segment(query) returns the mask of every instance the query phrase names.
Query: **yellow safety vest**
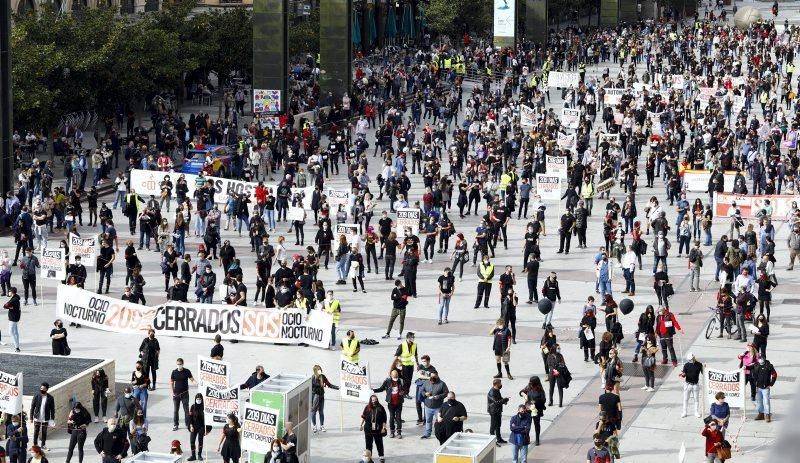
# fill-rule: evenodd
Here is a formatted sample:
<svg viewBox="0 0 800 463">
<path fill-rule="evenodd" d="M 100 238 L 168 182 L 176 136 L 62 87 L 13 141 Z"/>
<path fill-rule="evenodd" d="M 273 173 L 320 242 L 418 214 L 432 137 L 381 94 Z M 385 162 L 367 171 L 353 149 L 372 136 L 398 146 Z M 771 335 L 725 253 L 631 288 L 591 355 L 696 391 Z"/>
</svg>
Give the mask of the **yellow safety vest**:
<svg viewBox="0 0 800 463">
<path fill-rule="evenodd" d="M 451 58 L 446 58 L 444 61 L 444 68 L 446 69 L 450 69 L 451 67 L 452 62 Z"/>
<path fill-rule="evenodd" d="M 510 185 L 511 181 L 511 176 L 507 173 L 503 173 L 505 174 L 501 175 L 500 182 L 500 187 L 503 191 L 504 190 Z"/>
<path fill-rule="evenodd" d="M 325 303 L 325 311 L 333 316 L 333 320 L 332 322 L 334 326 L 338 326 L 339 324 L 341 314 L 340 305 L 340 301 L 335 299 L 329 304 Z"/>
<path fill-rule="evenodd" d="M 417 346 L 415 342 L 412 342 L 411 347 L 408 346 L 408 342 L 403 342 L 401 345 L 401 351 L 400 360 L 402 365 L 407 366 L 413 366 L 415 363 L 416 354 L 417 350 Z"/>
<path fill-rule="evenodd" d="M 356 336 L 351 341 L 346 338 L 342 341 L 343 350 L 342 355 L 346 361 L 357 364 L 359 361 L 359 354 L 357 350 L 359 342 Z"/>
<path fill-rule="evenodd" d="M 479 267 L 479 271 L 481 282 L 488 283 L 493 279 L 494 273 L 494 264 L 490 263 L 488 266 L 483 263 L 481 263 Z"/>
<path fill-rule="evenodd" d="M 594 190 L 592 182 L 588 184 L 584 183 L 582 187 L 582 191 L 581 193 L 584 198 L 589 199 L 587 198 L 592 198 L 594 194 Z"/>
</svg>

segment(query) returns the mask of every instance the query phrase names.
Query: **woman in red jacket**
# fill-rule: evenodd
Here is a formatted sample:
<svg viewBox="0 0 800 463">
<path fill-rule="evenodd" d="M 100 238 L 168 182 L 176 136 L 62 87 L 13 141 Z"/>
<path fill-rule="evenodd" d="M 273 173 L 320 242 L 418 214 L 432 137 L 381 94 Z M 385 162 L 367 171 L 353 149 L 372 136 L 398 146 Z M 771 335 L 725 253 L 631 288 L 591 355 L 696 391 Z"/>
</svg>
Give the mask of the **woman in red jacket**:
<svg viewBox="0 0 800 463">
<path fill-rule="evenodd" d="M 716 421 L 712 421 L 707 424 L 701 433 L 701 435 L 705 437 L 705 453 L 708 463 L 723 462 L 724 460 L 719 459 L 717 455 L 717 449 L 721 447 L 723 439 L 721 432 L 719 430 Z"/>
</svg>

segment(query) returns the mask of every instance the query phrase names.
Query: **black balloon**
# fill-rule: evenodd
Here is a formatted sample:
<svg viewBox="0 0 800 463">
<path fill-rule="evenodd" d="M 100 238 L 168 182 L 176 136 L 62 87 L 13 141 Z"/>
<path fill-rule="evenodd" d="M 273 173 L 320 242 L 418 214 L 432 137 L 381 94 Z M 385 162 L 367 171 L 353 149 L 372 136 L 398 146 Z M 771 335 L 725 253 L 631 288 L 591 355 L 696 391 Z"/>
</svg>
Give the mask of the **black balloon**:
<svg viewBox="0 0 800 463">
<path fill-rule="evenodd" d="M 626 298 L 627 299 L 622 299 L 619 304 L 620 311 L 625 315 L 629 314 L 633 311 L 634 307 L 633 303 L 630 299 Z"/>
<path fill-rule="evenodd" d="M 545 297 L 546 298 L 541 298 L 538 302 L 538 307 L 539 311 L 543 314 L 547 314 L 552 310 L 553 306 L 553 304 L 551 300 Z"/>
</svg>

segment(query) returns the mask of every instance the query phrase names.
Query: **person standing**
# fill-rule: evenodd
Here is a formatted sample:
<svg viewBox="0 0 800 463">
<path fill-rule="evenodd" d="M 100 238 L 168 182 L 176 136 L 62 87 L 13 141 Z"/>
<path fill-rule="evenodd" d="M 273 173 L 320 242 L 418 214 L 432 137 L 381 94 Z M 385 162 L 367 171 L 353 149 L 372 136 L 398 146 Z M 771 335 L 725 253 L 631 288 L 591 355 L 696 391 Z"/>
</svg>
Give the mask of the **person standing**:
<svg viewBox="0 0 800 463">
<path fill-rule="evenodd" d="M 34 306 L 38 306 L 37 299 L 37 282 L 36 282 L 38 270 L 41 267 L 37 256 L 33 255 L 32 248 L 27 248 L 20 262 L 20 267 L 22 270 L 22 278 L 25 304 L 27 305 L 28 301 L 29 289 L 32 297 Z"/>
<path fill-rule="evenodd" d="M 391 298 L 393 307 L 386 333 L 381 339 L 389 339 L 395 320 L 399 318 L 399 329 L 398 340 L 402 340 L 402 334 L 404 327 L 406 308 L 408 304 L 408 292 L 402 281 L 398 279 L 399 280 L 395 280 L 395 287 L 392 291 Z"/>
<path fill-rule="evenodd" d="M 339 390 L 339 386 L 331 384 L 319 365 L 314 365 L 313 370 L 313 374 L 311 380 L 312 393 L 311 412 L 311 419 L 314 433 L 319 431 L 326 432 L 324 424 L 325 418 L 324 412 L 325 402 L 325 387 L 330 388 L 335 390 Z M 317 427 L 317 415 L 319 415 L 319 427 Z"/>
<path fill-rule="evenodd" d="M 501 369 L 501 361 L 504 364 L 509 380 L 513 380 L 510 371 L 510 352 L 513 339 L 512 334 L 505 322 L 505 319 L 501 318 L 496 320 L 496 325 L 489 334 L 493 337 L 493 348 L 497 370 L 497 374 L 493 378 L 498 379 L 503 377 Z"/>
<path fill-rule="evenodd" d="M 189 381 L 196 385 L 196 382 L 190 370 L 184 367 L 184 359 L 178 358 L 176 362 L 176 369 L 172 371 L 170 379 L 170 386 L 172 394 L 173 406 L 173 431 L 177 431 L 179 426 L 179 406 L 183 406 L 186 427 L 189 428 Z"/>
<path fill-rule="evenodd" d="M 510 398 L 503 398 L 500 391 L 503 387 L 501 379 L 495 378 L 492 385 L 487 395 L 487 412 L 490 416 L 490 424 L 489 435 L 495 435 L 496 439 L 497 445 L 509 443 L 501 438 L 501 427 L 503 406 L 507 404 Z"/>
<path fill-rule="evenodd" d="M 568 380 L 566 377 L 567 370 L 564 357 L 561 353 L 559 344 L 555 344 L 554 349 L 551 350 L 547 358 L 547 362 L 549 381 L 549 406 L 553 406 L 553 396 L 554 390 L 557 385 L 559 396 L 559 408 L 563 408 L 563 390 L 568 384 Z"/>
<path fill-rule="evenodd" d="M 754 420 L 762 420 L 766 419 L 767 422 L 771 422 L 770 392 L 775 383 L 777 378 L 777 374 L 773 365 L 767 359 L 763 353 L 758 359 L 758 363 L 753 366 L 752 377 L 756 387 L 756 401 L 758 414 Z"/>
<path fill-rule="evenodd" d="M 373 394 L 361 414 L 361 419 L 360 430 L 364 432 L 366 448 L 371 452 L 373 448 L 373 442 L 377 450 L 379 457 L 381 463 L 385 462 L 384 453 L 383 437 L 386 433 L 387 416 L 384 407 L 380 404 L 377 396 Z"/>
<path fill-rule="evenodd" d="M 586 459 L 587 463 L 611 463 L 612 461 L 611 455 L 607 447 L 605 447 L 602 439 L 598 437 L 594 437 L 594 446 L 588 450 Z"/>
<path fill-rule="evenodd" d="M 439 303 L 438 324 L 449 323 L 448 318 L 450 302 L 454 293 L 454 284 L 455 278 L 448 266 L 444 270 L 442 275 L 438 277 L 439 299 Z"/>
<path fill-rule="evenodd" d="M 722 442 L 724 438 L 716 421 L 713 420 L 706 424 L 704 428 L 701 432 L 701 435 L 705 437 L 705 449 L 704 454 L 706 457 L 708 463 L 720 462 L 725 461 L 718 458 L 717 450 L 721 448 Z"/>
<path fill-rule="evenodd" d="M 198 392 L 194 398 L 194 403 L 190 406 L 188 420 L 189 424 L 191 456 L 186 461 L 193 461 L 199 459 L 203 460 L 203 443 L 206 430 L 203 398 L 202 394 Z"/>
<path fill-rule="evenodd" d="M 144 367 L 142 372 L 146 377 L 150 378 L 149 390 L 156 390 L 156 371 L 159 365 L 160 346 L 158 341 L 155 337 L 155 331 L 151 327 L 148 331 L 148 335 L 141 343 L 139 347 L 139 357 Z"/>
<path fill-rule="evenodd" d="M 511 434 L 509 440 L 512 446 L 512 463 L 527 463 L 528 447 L 530 443 L 530 434 L 532 418 L 532 413 L 525 404 L 520 404 L 517 413 L 510 419 L 510 428 Z M 539 445 L 537 437 L 536 445 Z"/>
<path fill-rule="evenodd" d="M 444 444 L 452 435 L 458 432 L 463 432 L 463 424 L 468 418 L 467 412 L 465 406 L 460 402 L 456 400 L 456 396 L 454 391 L 448 391 L 447 398 L 438 413 L 438 421 L 441 427 L 437 431 L 437 438 L 440 444 Z"/>
<path fill-rule="evenodd" d="M 37 447 L 39 440 L 39 436 L 41 432 L 41 448 L 47 451 L 46 443 L 47 437 L 48 427 L 54 427 L 55 411 L 55 402 L 53 397 L 48 392 L 50 383 L 44 382 L 40 386 L 40 394 L 33 396 L 31 403 L 30 412 L 29 416 L 34 427 L 33 445 Z"/>
<path fill-rule="evenodd" d="M 52 355 L 58 355 L 67 356 L 72 352 L 68 345 L 67 336 L 68 336 L 66 328 L 64 328 L 63 323 L 59 318 L 54 323 L 54 327 L 50 333 L 52 351 Z"/>
<path fill-rule="evenodd" d="M 556 306 L 556 301 L 561 302 L 560 288 L 557 280 L 557 276 L 556 272 L 551 272 L 547 279 L 546 278 L 542 286 L 542 295 L 551 301 L 552 307 L 550 311 L 546 315 L 541 329 L 545 329 L 548 325 L 552 325 L 552 323 Z"/>
<path fill-rule="evenodd" d="M 83 463 L 84 457 L 84 445 L 87 435 L 87 427 L 92 421 L 90 413 L 86 409 L 80 402 L 76 402 L 69 414 L 67 420 L 67 427 L 70 434 L 69 445 L 66 459 L 66 463 L 70 462 L 75 448 L 77 445 L 79 463 Z"/>
<path fill-rule="evenodd" d="M 423 387 L 426 382 L 429 381 L 431 373 L 435 372 L 436 368 L 430 363 L 430 357 L 424 354 L 421 358 L 420 364 L 417 367 L 417 378 L 415 381 L 415 406 L 417 413 L 417 426 L 423 426 L 425 423 L 423 412 L 423 404 L 425 400 L 425 397 L 423 393 Z"/>
<path fill-rule="evenodd" d="M 677 359 L 674 348 L 673 339 L 677 329 L 681 334 L 683 331 L 675 316 L 669 309 L 669 307 L 659 307 L 658 314 L 656 317 L 656 332 L 658 335 L 662 353 L 662 360 L 661 364 L 667 365 L 667 350 L 672 361 L 673 367 L 677 367 Z"/>
<path fill-rule="evenodd" d="M 241 429 L 237 417 L 232 413 L 227 415 L 226 424 L 223 428 L 217 450 L 220 454 L 224 463 L 238 463 L 241 455 L 240 434 Z"/>
<path fill-rule="evenodd" d="M 404 392 L 405 398 L 410 399 L 409 390 L 414 371 L 416 366 L 419 365 L 418 346 L 415 341 L 415 332 L 408 332 L 405 341 L 399 345 L 395 352 L 395 362 L 400 361 L 402 366 L 402 376 L 404 383 Z"/>
<path fill-rule="evenodd" d="M 623 257 L 622 262 L 623 273 L 626 283 L 625 290 L 621 293 L 626 294 L 630 297 L 635 296 L 635 280 L 634 276 L 637 263 L 637 256 L 632 245 L 628 245 L 627 250 Z"/>
<path fill-rule="evenodd" d="M 98 434 L 94 440 L 94 446 L 101 459 L 101 463 L 119 463 L 122 459 L 127 447 L 127 433 L 125 429 L 117 426 L 117 419 L 112 417 L 108 419 L 106 427 Z"/>
<path fill-rule="evenodd" d="M 687 361 L 684 365 L 680 376 L 684 378 L 683 393 L 682 419 L 687 416 L 687 410 L 690 396 L 694 395 L 694 413 L 695 417 L 700 417 L 699 411 L 701 398 L 699 394 L 700 390 L 699 385 L 700 380 L 703 373 L 703 365 L 698 361 L 690 351 L 687 355 Z"/>
<path fill-rule="evenodd" d="M 387 407 L 389 411 L 389 416 L 390 438 L 397 438 L 402 439 L 402 413 L 404 398 L 404 392 L 407 388 L 404 379 L 400 377 L 398 370 L 394 368 L 390 371 L 390 376 L 385 379 L 380 387 L 373 390 L 376 393 L 385 392 Z"/>
<path fill-rule="evenodd" d="M 532 304 L 536 301 L 538 304 L 539 294 L 537 289 L 538 283 L 538 274 L 540 262 L 539 257 L 534 253 L 530 253 L 529 255 L 523 272 L 527 274 L 527 283 L 529 295 L 527 302 L 527 304 Z"/>
<path fill-rule="evenodd" d="M 9 324 L 9 329 L 15 348 L 15 352 L 20 352 L 20 342 L 19 329 L 18 325 L 21 319 L 20 297 L 17 293 L 17 288 L 12 286 L 9 290 L 10 299 L 2 307 L 8 311 L 7 315 Z"/>
<path fill-rule="evenodd" d="M 94 373 L 91 380 L 93 400 L 94 423 L 98 423 L 100 419 L 100 414 L 102 411 L 102 417 L 104 424 L 106 420 L 108 400 L 108 395 L 110 394 L 108 377 L 103 369 L 97 369 Z"/>
<path fill-rule="evenodd" d="M 20 415 L 13 415 L 10 421 L 4 429 L 7 440 L 6 447 L 9 463 L 25 463 L 25 455 L 28 442 L 28 437 L 27 428 L 24 422 L 20 420 Z"/>
<path fill-rule="evenodd" d="M 478 270 L 477 272 L 479 280 L 477 290 L 477 296 L 474 308 L 478 309 L 483 298 L 483 302 L 484 308 L 489 308 L 488 303 L 492 286 L 492 281 L 494 277 L 494 264 L 490 262 L 489 256 L 484 253 L 481 264 L 478 266 Z"/>
<path fill-rule="evenodd" d="M 564 253 L 565 254 L 569 254 L 571 238 L 575 227 L 575 218 L 572 213 L 572 209 L 567 209 L 565 213 L 561 216 L 559 232 L 560 237 L 558 254 Z"/>
<path fill-rule="evenodd" d="M 703 264 L 703 253 L 700 247 L 700 241 L 696 240 L 694 243 L 694 247 L 688 252 L 688 259 L 690 270 L 690 292 L 700 291 L 700 275 Z"/>
<path fill-rule="evenodd" d="M 425 382 L 422 388 L 422 394 L 425 398 L 424 402 L 425 424 L 425 430 L 420 439 L 429 439 L 432 433 L 433 421 L 441 408 L 445 397 L 447 396 L 449 390 L 445 382 L 440 380 L 437 372 L 435 370 L 430 373 L 429 381 Z"/>
<path fill-rule="evenodd" d="M 326 297 L 323 301 L 323 310 L 332 316 L 331 337 L 330 349 L 334 351 L 336 344 L 336 331 L 339 325 L 341 316 L 341 304 L 338 299 L 334 298 L 333 291 L 329 290 L 326 294 Z"/>
<path fill-rule="evenodd" d="M 342 357 L 350 363 L 358 364 L 359 360 L 360 346 L 360 342 L 355 335 L 354 330 L 348 330 L 345 339 L 343 339 L 341 343 L 342 353 Z"/>
</svg>

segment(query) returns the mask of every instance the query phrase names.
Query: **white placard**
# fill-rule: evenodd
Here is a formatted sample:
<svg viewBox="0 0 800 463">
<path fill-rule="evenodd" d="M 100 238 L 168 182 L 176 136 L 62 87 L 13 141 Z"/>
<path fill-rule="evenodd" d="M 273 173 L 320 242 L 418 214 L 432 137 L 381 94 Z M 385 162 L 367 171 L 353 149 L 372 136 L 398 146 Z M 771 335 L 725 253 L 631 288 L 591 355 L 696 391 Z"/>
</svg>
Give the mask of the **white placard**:
<svg viewBox="0 0 800 463">
<path fill-rule="evenodd" d="M 326 191 L 327 201 L 329 205 L 332 209 L 336 209 L 340 205 L 348 206 L 349 202 L 349 197 L 350 193 L 345 190 L 339 190 L 332 188 L 327 188 Z"/>
<path fill-rule="evenodd" d="M 561 195 L 561 179 L 558 175 L 537 174 L 536 179 L 537 183 L 536 188 L 536 194 L 540 196 L 544 200 L 551 200 L 560 201 Z"/>
<path fill-rule="evenodd" d="M 562 108 L 562 116 L 561 121 L 563 126 L 573 129 L 577 129 L 579 127 L 581 112 L 579 109 Z"/>
<path fill-rule="evenodd" d="M 199 387 L 209 385 L 219 389 L 225 389 L 230 387 L 231 365 L 229 362 L 213 359 L 212 358 L 198 355 L 197 379 Z"/>
<path fill-rule="evenodd" d="M 228 414 L 232 413 L 239 417 L 241 396 L 239 386 L 227 389 L 218 389 L 207 385 L 201 388 L 203 396 L 203 401 L 206 425 L 221 427 L 226 424 L 226 419 Z"/>
<path fill-rule="evenodd" d="M 4 413 L 12 415 L 18 414 L 23 411 L 23 373 L 14 374 L 0 371 L 0 416 Z"/>
<path fill-rule="evenodd" d="M 714 396 L 719 392 L 723 392 L 726 396 L 725 400 L 731 408 L 735 408 L 740 409 L 745 407 L 745 397 L 749 396 L 749 392 L 745 388 L 745 375 L 743 369 L 733 370 L 729 371 L 706 367 L 704 370 L 705 382 L 705 390 L 707 401 L 706 403 L 712 403 L 716 400 Z"/>
<path fill-rule="evenodd" d="M 287 220 L 296 221 L 304 221 L 306 216 L 303 208 L 293 206 L 289 206 L 287 214 Z"/>
<path fill-rule="evenodd" d="M 368 364 L 357 364 L 341 359 L 340 374 L 340 397 L 345 400 L 361 402 L 368 402 L 373 392 L 370 386 Z"/>
<path fill-rule="evenodd" d="M 575 149 L 576 145 L 576 134 L 563 134 L 559 133 L 557 137 L 557 145 L 562 149 L 566 150 L 570 150 Z"/>
<path fill-rule="evenodd" d="M 604 88 L 604 105 L 616 105 L 621 103 L 622 97 L 626 89 L 614 88 Z"/>
<path fill-rule="evenodd" d="M 671 87 L 675 89 L 682 90 L 684 87 L 685 80 L 684 75 L 680 74 L 673 74 L 670 78 L 671 83 Z"/>
<path fill-rule="evenodd" d="M 413 234 L 418 231 L 421 214 L 420 208 L 398 208 L 396 211 L 396 218 L 395 223 L 398 230 L 402 230 L 407 227 L 411 228 Z"/>
<path fill-rule="evenodd" d="M 550 88 L 567 88 L 572 87 L 577 89 L 580 83 L 580 75 L 576 72 L 568 72 L 552 71 L 547 74 L 547 83 Z"/>
<path fill-rule="evenodd" d="M 70 232 L 69 238 L 70 260 L 71 264 L 75 262 L 75 257 L 80 255 L 82 264 L 87 267 L 93 267 L 96 265 L 97 253 L 97 236 L 95 235 L 88 237 L 80 237 Z"/>
<path fill-rule="evenodd" d="M 536 126 L 536 117 L 535 110 L 525 105 L 520 105 L 520 123 L 521 127 L 528 128 Z"/>
<path fill-rule="evenodd" d="M 66 257 L 64 248 L 57 248 L 47 249 L 43 248 L 40 257 L 40 262 L 41 276 L 44 278 L 58 280 L 66 280 L 66 272 L 65 261 Z"/>
<path fill-rule="evenodd" d="M 546 174 L 551 175 L 557 175 L 563 179 L 567 179 L 567 172 L 568 168 L 567 163 L 567 158 L 564 156 L 551 156 L 547 155 L 546 158 Z"/>
<path fill-rule="evenodd" d="M 241 425 L 242 449 L 265 454 L 271 453 L 271 444 L 277 438 L 279 410 L 257 405 L 248 402 L 243 405 L 241 417 Z"/>
</svg>

